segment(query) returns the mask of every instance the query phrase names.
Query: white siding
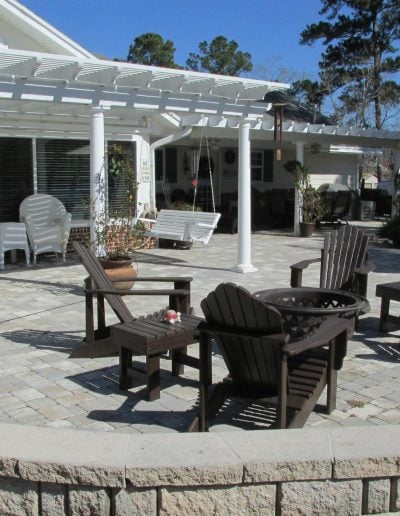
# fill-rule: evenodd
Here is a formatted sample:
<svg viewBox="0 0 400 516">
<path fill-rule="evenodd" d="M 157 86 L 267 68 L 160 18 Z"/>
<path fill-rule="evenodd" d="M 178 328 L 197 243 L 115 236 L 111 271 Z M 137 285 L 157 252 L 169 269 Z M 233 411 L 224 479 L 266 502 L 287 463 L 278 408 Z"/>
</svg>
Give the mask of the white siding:
<svg viewBox="0 0 400 516">
<path fill-rule="evenodd" d="M 305 165 L 310 169 L 312 184 L 316 188 L 325 183 L 333 183 L 347 185 L 351 190 L 355 190 L 359 187 L 358 180 L 358 160 L 356 155 L 342 154 L 330 154 L 322 152 L 317 154 L 305 154 Z"/>
<path fill-rule="evenodd" d="M 95 56 L 84 48 L 31 11 L 23 5 L 13 0 L 2 0 L 0 3 L 0 34 L 1 42 L 6 45 L 10 49 L 59 54 L 69 56 L 95 58 Z"/>
</svg>

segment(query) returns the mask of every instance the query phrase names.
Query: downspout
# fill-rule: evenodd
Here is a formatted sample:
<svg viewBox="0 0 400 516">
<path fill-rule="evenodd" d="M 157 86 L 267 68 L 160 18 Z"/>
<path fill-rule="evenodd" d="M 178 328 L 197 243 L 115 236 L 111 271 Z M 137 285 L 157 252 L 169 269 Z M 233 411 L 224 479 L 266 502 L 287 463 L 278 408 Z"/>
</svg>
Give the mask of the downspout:
<svg viewBox="0 0 400 516">
<path fill-rule="evenodd" d="M 155 175 L 155 150 L 160 147 L 177 141 L 182 139 L 190 135 L 192 131 L 192 127 L 188 127 L 178 132 L 173 134 L 162 138 L 154 142 L 150 146 L 150 168 L 151 176 L 150 209 L 156 211 L 156 198 Z"/>
</svg>

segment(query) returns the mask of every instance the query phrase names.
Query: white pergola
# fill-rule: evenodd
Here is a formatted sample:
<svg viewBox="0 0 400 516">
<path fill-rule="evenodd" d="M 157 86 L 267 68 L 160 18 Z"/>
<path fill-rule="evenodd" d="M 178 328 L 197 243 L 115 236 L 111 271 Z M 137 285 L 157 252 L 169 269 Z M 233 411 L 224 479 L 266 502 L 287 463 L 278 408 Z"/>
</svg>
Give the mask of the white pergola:
<svg viewBox="0 0 400 516">
<path fill-rule="evenodd" d="M 92 208 L 101 212 L 104 208 L 104 193 L 100 190 L 104 180 L 104 141 L 108 138 L 130 140 L 134 134 L 147 135 L 153 151 L 156 147 L 189 134 L 188 128 L 207 127 L 224 137 L 238 139 L 239 157 L 238 205 L 239 209 L 238 244 L 238 262 L 234 269 L 242 273 L 255 270 L 251 262 L 251 209 L 250 194 L 251 184 L 250 169 L 251 135 L 257 133 L 257 138 L 273 140 L 274 118 L 268 113 L 272 106 L 260 101 L 268 91 L 288 88 L 287 84 L 153 67 L 88 58 L 65 56 L 0 48 L 0 135 L 13 136 L 34 136 L 72 138 L 90 138 L 91 168 L 91 194 Z M 283 138 L 295 143 L 297 159 L 303 163 L 303 149 L 307 141 L 382 147 L 396 148 L 397 167 L 400 167 L 399 149 L 400 133 L 284 121 L 283 126 Z M 153 169 L 151 175 L 153 199 L 155 190 Z"/>
</svg>

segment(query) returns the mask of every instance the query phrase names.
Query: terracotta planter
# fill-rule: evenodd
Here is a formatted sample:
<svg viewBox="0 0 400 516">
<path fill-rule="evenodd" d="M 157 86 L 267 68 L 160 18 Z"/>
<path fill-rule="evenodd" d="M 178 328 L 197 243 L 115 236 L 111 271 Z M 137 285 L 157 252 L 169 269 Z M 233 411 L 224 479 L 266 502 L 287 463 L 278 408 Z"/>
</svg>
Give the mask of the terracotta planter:
<svg viewBox="0 0 400 516">
<path fill-rule="evenodd" d="M 99 259 L 107 275 L 113 283 L 114 287 L 118 289 L 125 290 L 131 289 L 133 287 L 135 278 L 137 277 L 138 269 L 136 262 L 132 260 L 111 260 L 104 258 Z M 117 281 L 121 278 L 124 281 Z"/>
<path fill-rule="evenodd" d="M 315 229 L 316 223 L 314 222 L 306 223 L 308 222 L 300 222 L 300 236 L 305 237 L 311 237 Z"/>
</svg>

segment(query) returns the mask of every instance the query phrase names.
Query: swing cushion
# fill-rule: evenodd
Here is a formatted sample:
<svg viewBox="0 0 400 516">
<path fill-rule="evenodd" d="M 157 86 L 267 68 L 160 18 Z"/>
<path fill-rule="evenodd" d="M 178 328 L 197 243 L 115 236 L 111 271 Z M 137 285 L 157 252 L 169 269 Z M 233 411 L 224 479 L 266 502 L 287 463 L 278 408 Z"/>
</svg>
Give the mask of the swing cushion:
<svg viewBox="0 0 400 516">
<path fill-rule="evenodd" d="M 204 212 L 198 212 L 161 209 L 151 229 L 147 232 L 148 236 L 172 240 L 208 243 L 211 237 L 220 217 L 220 213 Z"/>
</svg>

